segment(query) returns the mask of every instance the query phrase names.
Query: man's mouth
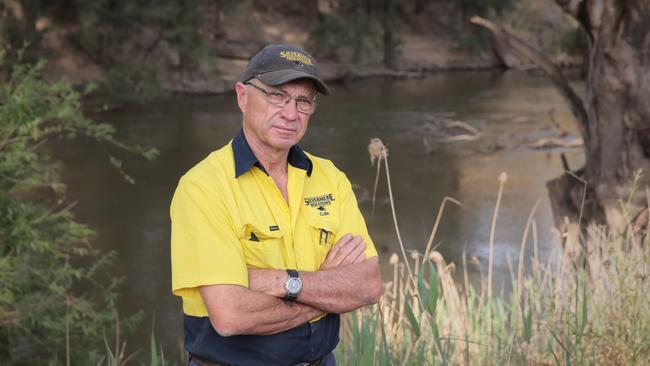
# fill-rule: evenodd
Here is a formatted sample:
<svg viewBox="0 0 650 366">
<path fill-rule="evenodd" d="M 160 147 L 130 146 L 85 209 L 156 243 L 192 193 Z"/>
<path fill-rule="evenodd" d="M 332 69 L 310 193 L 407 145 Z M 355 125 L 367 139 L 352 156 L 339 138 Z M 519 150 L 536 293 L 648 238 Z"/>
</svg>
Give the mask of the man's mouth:
<svg viewBox="0 0 650 366">
<path fill-rule="evenodd" d="M 282 132 L 288 133 L 292 133 L 298 131 L 295 129 L 289 128 L 281 126 L 273 126 L 273 128 L 280 130 Z"/>
</svg>

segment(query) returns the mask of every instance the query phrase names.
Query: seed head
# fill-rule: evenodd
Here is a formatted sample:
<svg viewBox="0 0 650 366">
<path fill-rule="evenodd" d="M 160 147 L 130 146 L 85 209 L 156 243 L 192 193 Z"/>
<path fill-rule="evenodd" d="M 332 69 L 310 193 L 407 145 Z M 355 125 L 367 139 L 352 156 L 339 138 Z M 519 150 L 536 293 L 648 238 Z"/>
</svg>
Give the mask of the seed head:
<svg viewBox="0 0 650 366">
<path fill-rule="evenodd" d="M 432 261 L 437 264 L 444 263 L 444 259 L 442 255 L 438 251 L 434 251 L 430 253 L 429 258 Z"/>
<path fill-rule="evenodd" d="M 381 158 L 386 158 L 388 154 L 388 150 L 383 143 L 380 138 L 372 138 L 368 146 L 368 150 L 370 158 L 371 164 L 373 167 L 375 160 L 380 161 Z"/>
</svg>

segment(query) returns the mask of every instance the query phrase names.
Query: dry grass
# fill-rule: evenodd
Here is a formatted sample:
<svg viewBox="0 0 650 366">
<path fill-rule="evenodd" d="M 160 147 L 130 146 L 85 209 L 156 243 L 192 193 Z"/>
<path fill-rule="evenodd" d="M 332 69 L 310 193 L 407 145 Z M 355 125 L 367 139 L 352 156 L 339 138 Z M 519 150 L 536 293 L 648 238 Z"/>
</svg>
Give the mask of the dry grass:
<svg viewBox="0 0 650 366">
<path fill-rule="evenodd" d="M 380 303 L 343 317 L 341 343 L 336 353 L 340 363 L 347 365 L 650 365 L 650 242 L 647 225 L 642 231 L 633 225 L 633 217 L 627 217 L 628 226 L 622 231 L 609 230 L 605 227 L 591 226 L 582 237 L 578 225 L 571 225 L 564 236 L 564 246 L 543 263 L 537 258 L 538 248 L 535 219 L 536 204 L 529 217 L 520 249 L 524 252 L 530 227 L 533 231 L 534 257 L 525 259 L 522 253 L 517 270 L 512 273 L 512 292 L 507 296 L 495 296 L 491 290 L 492 260 L 487 265 L 488 278 L 481 276 L 480 285 L 470 285 L 467 274 L 467 261 L 463 261 L 463 287 L 453 279 L 455 265 L 446 263 L 441 254 L 435 251 L 425 257 L 417 254 L 407 257 L 405 248 L 401 248 L 402 258 L 395 254 L 389 259 L 394 272 Z M 378 158 L 388 170 L 387 153 L 381 153 Z M 492 232 L 497 221 L 499 201 L 493 219 Z M 380 141 L 375 141 L 374 151 L 382 152 Z M 502 175 L 498 198 L 506 181 Z M 431 235 L 436 232 L 443 205 Z M 493 258 L 493 249 L 490 245 L 489 258 Z"/>
</svg>

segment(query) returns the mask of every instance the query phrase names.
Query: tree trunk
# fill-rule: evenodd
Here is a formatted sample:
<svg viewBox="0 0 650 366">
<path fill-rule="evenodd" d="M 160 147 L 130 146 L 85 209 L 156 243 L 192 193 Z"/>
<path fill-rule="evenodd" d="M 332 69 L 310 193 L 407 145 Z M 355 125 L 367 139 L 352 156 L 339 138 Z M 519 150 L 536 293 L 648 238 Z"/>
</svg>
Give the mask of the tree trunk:
<svg viewBox="0 0 650 366">
<path fill-rule="evenodd" d="M 577 18 L 591 39 L 587 72 L 585 105 L 589 122 L 588 126 L 589 144 L 585 144 L 586 151 L 585 178 L 593 190 L 593 195 L 607 223 L 616 228 L 624 224 L 620 201 L 631 195 L 628 189 L 636 171 L 642 169 L 645 174 L 641 181 L 641 188 L 632 201 L 637 210 L 647 205 L 644 187 L 650 184 L 650 21 L 650 3 L 646 0 L 627 1 L 621 0 L 600 0 L 581 3 L 581 9 L 564 8 Z"/>
<path fill-rule="evenodd" d="M 383 63 L 385 67 L 395 70 L 397 67 L 398 40 L 399 26 L 399 20 L 397 20 L 398 14 L 396 0 L 383 0 L 381 12 L 382 14 L 383 42 Z"/>
<path fill-rule="evenodd" d="M 538 51 L 531 48 L 511 33 L 479 18 L 474 18 L 472 22 L 490 30 L 496 38 L 512 46 L 513 51 L 520 56 L 535 63 L 551 77 L 569 104 L 578 123 L 585 145 L 585 167 L 548 182 L 548 186 L 556 223 L 562 229 L 566 221 L 577 222 L 580 218 L 588 222 L 606 223 L 613 228 L 619 228 L 634 217 L 625 217 L 621 201 L 630 198 L 632 216 L 648 205 L 645 188 L 650 185 L 650 21 L 650 1 L 644 0 L 555 0 L 563 9 L 577 20 L 590 39 L 585 100 L 580 99 L 563 77 L 560 70 Z M 636 172 L 641 169 L 644 173 L 639 182 L 639 190 L 631 197 L 630 186 Z"/>
</svg>

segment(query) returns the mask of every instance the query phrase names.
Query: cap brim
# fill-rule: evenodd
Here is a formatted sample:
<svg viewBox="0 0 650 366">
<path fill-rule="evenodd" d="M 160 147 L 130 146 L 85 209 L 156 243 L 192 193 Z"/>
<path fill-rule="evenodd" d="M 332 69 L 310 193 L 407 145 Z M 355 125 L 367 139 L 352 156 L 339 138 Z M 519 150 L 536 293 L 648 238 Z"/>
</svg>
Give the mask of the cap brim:
<svg viewBox="0 0 650 366">
<path fill-rule="evenodd" d="M 319 78 L 307 73 L 294 70 L 281 70 L 279 71 L 274 71 L 261 74 L 254 76 L 258 79 L 268 85 L 275 86 L 299 79 L 309 79 L 313 81 L 317 91 L 326 96 L 330 95 L 329 87 Z"/>
</svg>

